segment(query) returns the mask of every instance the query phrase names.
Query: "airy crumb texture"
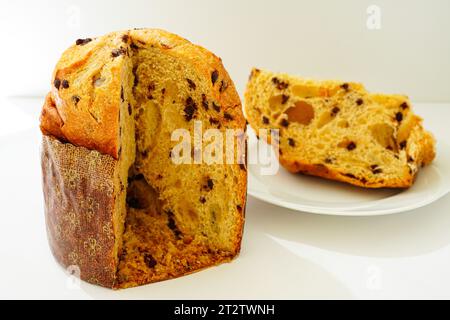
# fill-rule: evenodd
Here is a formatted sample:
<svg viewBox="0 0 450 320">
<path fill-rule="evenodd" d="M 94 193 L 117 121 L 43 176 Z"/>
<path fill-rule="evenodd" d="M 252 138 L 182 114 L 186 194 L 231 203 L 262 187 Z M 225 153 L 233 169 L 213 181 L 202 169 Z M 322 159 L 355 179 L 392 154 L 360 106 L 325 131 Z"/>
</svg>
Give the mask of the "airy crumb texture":
<svg viewBox="0 0 450 320">
<path fill-rule="evenodd" d="M 362 84 L 337 81 L 314 81 L 288 75 L 253 69 L 250 76 L 245 95 L 245 111 L 248 122 L 257 133 L 260 128 L 280 129 L 280 141 L 267 141 L 279 146 L 279 161 L 285 168 L 294 173 L 298 172 L 346 182 L 355 185 L 370 188 L 406 188 L 412 185 L 420 167 L 429 164 L 435 157 L 435 141 L 431 134 L 422 128 L 422 119 L 413 113 L 411 103 L 406 96 L 396 95 L 372 94 L 366 91 Z"/>
<path fill-rule="evenodd" d="M 161 210 L 152 200 L 145 209 L 130 208 L 127 215 L 125 232 L 123 238 L 123 246 L 118 271 L 118 287 L 123 288 L 135 286 L 176 277 L 200 270 L 206 267 L 231 260 L 235 254 L 230 250 L 223 250 L 214 246 L 210 246 L 204 237 L 196 237 L 190 234 L 184 234 L 178 229 L 173 212 Z"/>
<path fill-rule="evenodd" d="M 217 129 L 225 136 L 226 129 L 234 129 L 245 135 L 245 123 L 239 97 L 219 58 L 208 51 L 177 36 L 161 30 L 141 29 L 114 33 L 94 39 L 80 39 L 63 54 L 55 69 L 51 91 L 46 99 L 41 116 L 41 129 L 44 135 L 43 161 L 44 189 L 46 196 L 46 215 L 52 251 L 59 262 L 65 266 L 72 264 L 79 266 L 81 278 L 92 283 L 115 288 L 124 288 L 172 278 L 231 260 L 240 250 L 245 212 L 247 175 L 246 166 L 235 162 L 231 164 L 174 164 L 171 158 L 173 150 L 180 141 L 171 141 L 171 134 L 178 128 L 194 137 L 194 121 L 201 124 L 203 133 L 209 129 Z M 106 163 L 108 175 L 97 181 L 97 172 L 104 172 Z M 88 204 L 92 218 L 87 225 L 85 208 Z M 234 154 L 238 156 L 238 136 L 234 142 Z M 197 152 L 193 147 L 189 152 L 192 161 Z M 200 141 L 204 150 L 209 141 Z M 70 224 L 64 223 L 69 218 Z"/>
</svg>

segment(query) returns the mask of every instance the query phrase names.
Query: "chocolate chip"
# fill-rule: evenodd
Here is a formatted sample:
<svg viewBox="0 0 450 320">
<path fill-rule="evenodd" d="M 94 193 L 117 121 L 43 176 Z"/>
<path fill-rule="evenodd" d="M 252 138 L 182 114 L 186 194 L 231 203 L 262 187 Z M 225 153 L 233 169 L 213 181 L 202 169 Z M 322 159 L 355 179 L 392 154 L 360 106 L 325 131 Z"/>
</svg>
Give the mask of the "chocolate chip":
<svg viewBox="0 0 450 320">
<path fill-rule="evenodd" d="M 245 165 L 241 163 L 242 164 L 239 164 L 241 170 L 246 171 L 246 166 Z"/>
<path fill-rule="evenodd" d="M 215 84 L 217 80 L 219 75 L 217 70 L 214 70 L 211 74 L 211 80 L 213 85 Z"/>
<path fill-rule="evenodd" d="M 269 124 L 269 119 L 265 116 L 264 117 L 263 115 L 262 120 L 264 124 Z"/>
<path fill-rule="evenodd" d="M 207 99 L 206 94 L 202 94 L 202 104 L 203 108 L 207 111 L 209 109 L 209 105 Z"/>
<path fill-rule="evenodd" d="M 81 98 L 77 95 L 73 95 L 72 98 L 72 100 L 75 106 L 77 106 L 77 105 Z"/>
<path fill-rule="evenodd" d="M 284 94 L 281 96 L 281 104 L 284 104 L 282 105 L 286 104 L 289 99 L 289 96 Z"/>
<path fill-rule="evenodd" d="M 347 146 L 347 148 L 346 146 L 347 150 L 351 151 L 355 149 L 356 148 L 356 144 L 354 142 L 350 142 Z"/>
<path fill-rule="evenodd" d="M 291 147 L 295 147 L 295 145 L 296 145 L 294 140 L 292 138 L 288 138 L 288 142 Z"/>
<path fill-rule="evenodd" d="M 168 217 L 168 221 L 167 226 L 172 230 L 176 230 L 177 228 L 175 221 L 173 217 L 173 213 L 171 211 L 167 211 Z"/>
<path fill-rule="evenodd" d="M 222 93 L 228 88 L 228 86 L 227 82 L 226 82 L 223 80 L 222 79 L 220 87 L 219 92 Z"/>
<path fill-rule="evenodd" d="M 209 121 L 211 125 L 216 125 L 220 124 L 220 121 L 214 118 L 209 118 Z"/>
<path fill-rule="evenodd" d="M 328 158 L 327 157 L 324 161 L 325 163 L 330 164 L 333 162 L 332 159 Z"/>
<path fill-rule="evenodd" d="M 414 162 L 414 158 L 412 156 L 408 156 L 408 162 Z"/>
<path fill-rule="evenodd" d="M 347 83 L 343 83 L 340 87 L 346 91 L 349 89 L 349 84 Z"/>
<path fill-rule="evenodd" d="M 120 96 L 121 98 L 122 103 L 124 100 L 124 90 L 122 86 L 121 88 Z"/>
<path fill-rule="evenodd" d="M 189 87 L 191 90 L 195 90 L 196 88 L 196 84 L 194 83 L 195 82 L 187 78 L 186 80 L 187 80 Z"/>
<path fill-rule="evenodd" d="M 277 77 L 276 77 L 272 78 L 272 80 L 273 84 L 278 88 L 276 89 L 282 90 L 287 89 L 289 85 L 287 82 L 280 81 Z"/>
<path fill-rule="evenodd" d="M 125 34 L 122 36 L 122 41 L 126 43 L 128 43 L 129 37 L 129 35 Z"/>
<path fill-rule="evenodd" d="M 147 253 L 145 253 L 144 256 L 144 261 L 147 266 L 151 269 L 155 267 L 157 264 L 157 262 L 151 254 Z"/>
<path fill-rule="evenodd" d="M 131 117 L 132 114 L 132 107 L 130 103 L 128 103 L 128 112 Z"/>
<path fill-rule="evenodd" d="M 132 71 L 134 78 L 133 83 L 133 87 L 136 87 L 138 85 L 139 81 L 139 77 L 137 73 L 137 70 L 136 66 L 134 66 Z"/>
<path fill-rule="evenodd" d="M 59 90 L 61 84 L 61 80 L 57 78 L 55 78 L 54 83 L 55 88 L 57 88 Z"/>
<path fill-rule="evenodd" d="M 285 82 L 281 82 L 277 85 L 277 89 L 282 90 L 284 90 L 288 88 L 289 84 Z"/>
<path fill-rule="evenodd" d="M 68 89 L 69 88 L 69 84 L 68 80 L 63 80 L 61 84 L 63 85 L 61 86 L 65 89 Z"/>
<path fill-rule="evenodd" d="M 367 179 L 363 177 L 363 178 L 360 179 L 360 181 L 364 184 L 368 183 L 367 182 Z"/>
<path fill-rule="evenodd" d="M 356 100 L 356 104 L 359 106 L 360 106 L 364 103 L 363 99 L 360 98 Z"/>
<path fill-rule="evenodd" d="M 383 172 L 384 171 L 380 168 L 379 167 L 377 164 L 373 164 L 375 165 L 371 165 L 370 167 L 373 174 L 378 174 Z"/>
<path fill-rule="evenodd" d="M 353 179 L 357 179 L 356 176 L 350 173 L 346 173 L 348 174 L 344 174 L 344 175 Z"/>
<path fill-rule="evenodd" d="M 179 239 L 181 235 L 181 233 L 177 226 L 173 217 L 173 215 L 172 211 L 168 211 L 167 214 L 168 217 L 167 222 L 167 226 L 168 226 L 170 230 L 172 230 L 175 235 L 176 238 Z"/>
<path fill-rule="evenodd" d="M 201 196 L 199 200 L 200 202 L 200 203 L 204 204 L 206 202 L 206 198 L 203 196 Z"/>
<path fill-rule="evenodd" d="M 332 109 L 331 114 L 332 116 L 336 116 L 340 111 L 340 108 L 336 106 Z"/>
<path fill-rule="evenodd" d="M 220 106 L 218 105 L 214 102 L 213 103 L 213 108 L 216 112 L 220 112 Z"/>
<path fill-rule="evenodd" d="M 282 125 L 280 126 L 287 127 L 289 126 L 289 121 L 286 119 L 282 119 L 280 124 Z"/>
<path fill-rule="evenodd" d="M 237 205 L 236 207 L 239 212 L 242 212 L 242 206 L 241 205 Z"/>
<path fill-rule="evenodd" d="M 395 116 L 395 118 L 397 122 L 401 122 L 403 119 L 403 114 L 401 112 L 397 112 Z"/>
<path fill-rule="evenodd" d="M 210 178 L 208 178 L 207 181 L 207 186 L 209 190 L 212 190 L 214 186 L 213 180 Z"/>
<path fill-rule="evenodd" d="M 402 110 L 408 109 L 409 107 L 407 103 L 408 102 L 404 102 L 399 106 L 403 109 Z"/>
<path fill-rule="evenodd" d="M 256 68 L 254 68 L 251 72 L 249 76 L 249 80 L 248 78 L 249 82 L 253 77 L 254 76 L 258 74 L 259 72 L 260 74 L 260 70 Z"/>
<path fill-rule="evenodd" d="M 226 112 L 224 112 L 224 117 L 225 119 L 230 121 L 234 119 L 232 115 Z"/>
<path fill-rule="evenodd" d="M 166 88 L 162 88 L 161 91 L 162 95 L 164 96 L 166 92 Z"/>
<path fill-rule="evenodd" d="M 391 146 L 387 146 L 386 149 L 390 151 L 393 151 L 393 147 Z"/>
<path fill-rule="evenodd" d="M 160 45 L 165 49 L 172 49 L 173 47 L 165 43 L 161 42 L 160 41 Z"/>
<path fill-rule="evenodd" d="M 88 38 L 84 39 L 77 39 L 76 41 L 76 45 L 84 45 L 92 41 L 92 39 L 91 38 Z"/>
<path fill-rule="evenodd" d="M 134 50 L 138 50 L 139 48 L 133 41 L 130 45 L 130 47 Z"/>
<path fill-rule="evenodd" d="M 126 201 L 128 206 L 131 208 L 140 209 L 141 206 L 138 199 L 134 197 L 127 197 Z"/>
<path fill-rule="evenodd" d="M 121 55 L 125 55 L 126 53 L 126 49 L 121 47 L 120 48 L 112 50 L 111 55 L 114 59 L 115 58 Z"/>
<path fill-rule="evenodd" d="M 405 149 L 407 145 L 407 142 L 405 141 L 401 141 L 399 145 L 401 150 Z"/>
<path fill-rule="evenodd" d="M 184 109 L 185 117 L 186 121 L 191 121 L 194 116 L 194 115 L 197 110 L 197 105 L 191 97 L 188 97 L 186 100 Z"/>
</svg>

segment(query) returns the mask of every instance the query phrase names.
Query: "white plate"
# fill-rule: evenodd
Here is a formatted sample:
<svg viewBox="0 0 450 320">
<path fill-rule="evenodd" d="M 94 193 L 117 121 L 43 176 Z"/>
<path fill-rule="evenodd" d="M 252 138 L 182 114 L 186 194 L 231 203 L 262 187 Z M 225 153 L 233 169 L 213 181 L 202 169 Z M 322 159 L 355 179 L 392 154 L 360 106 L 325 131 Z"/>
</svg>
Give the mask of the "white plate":
<svg viewBox="0 0 450 320">
<path fill-rule="evenodd" d="M 368 189 L 352 186 L 347 184 L 299 174 L 292 174 L 280 166 L 276 175 L 261 175 L 262 164 L 249 164 L 249 177 L 248 194 L 263 201 L 286 208 L 306 212 L 331 215 L 364 216 L 389 214 L 403 212 L 424 206 L 433 202 L 447 194 L 450 190 L 450 149 L 448 145 L 439 142 L 437 152 L 437 157 L 432 165 L 426 167 L 421 170 L 414 185 L 406 190 L 382 189 Z M 249 127 L 249 153 L 257 154 L 257 141 L 253 131 Z"/>
</svg>

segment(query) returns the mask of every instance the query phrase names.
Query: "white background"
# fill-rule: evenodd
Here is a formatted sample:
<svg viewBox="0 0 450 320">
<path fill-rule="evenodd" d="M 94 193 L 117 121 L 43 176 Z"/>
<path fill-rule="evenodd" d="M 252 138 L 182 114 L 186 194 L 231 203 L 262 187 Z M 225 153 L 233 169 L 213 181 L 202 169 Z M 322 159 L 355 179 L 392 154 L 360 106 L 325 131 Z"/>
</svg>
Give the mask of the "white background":
<svg viewBox="0 0 450 320">
<path fill-rule="evenodd" d="M 319 298 L 450 298 L 450 195 L 422 209 L 395 215 L 363 218 L 325 216 L 296 212 L 270 205 L 249 197 L 245 235 L 241 255 L 235 262 L 186 277 L 134 289 L 113 292 L 83 283 L 80 287 L 67 285 L 67 276 L 52 258 L 46 241 L 40 181 L 38 117 L 43 95 L 47 92 L 53 67 L 63 50 L 78 38 L 91 37 L 111 31 L 136 27 L 157 27 L 167 29 L 209 49 L 222 57 L 241 94 L 252 66 L 317 78 L 333 78 L 362 81 L 370 90 L 409 94 L 426 123 L 441 142 L 450 136 L 447 120 L 450 114 L 450 0 L 419 1 L 371 1 L 359 0 L 323 1 L 194 0 L 190 1 L 26 1 L 0 1 L 0 227 L 0 298 Z M 368 5 L 378 5 L 381 10 L 381 30 L 369 30 L 366 25 Z M 422 104 L 418 102 L 444 102 L 440 104 Z"/>
<path fill-rule="evenodd" d="M 48 90 L 51 72 L 62 51 L 78 38 L 97 36 L 111 31 L 137 27 L 154 27 L 167 29 L 209 49 L 223 58 L 224 63 L 241 93 L 252 66 L 287 72 L 314 78 L 334 78 L 361 81 L 370 89 L 376 91 L 408 94 L 417 102 L 437 102 L 450 101 L 450 0 L 341 0 L 296 0 L 286 1 L 262 0 L 193 0 L 187 1 L 177 0 L 128 0 L 75 1 L 59 0 L 47 1 L 1 0 L 0 5 L 0 30 L 1 34 L 0 67 L 1 72 L 0 87 L 5 95 L 42 95 Z M 381 10 L 381 30 L 371 30 L 367 28 L 367 8 L 371 5 L 377 5 Z"/>
</svg>

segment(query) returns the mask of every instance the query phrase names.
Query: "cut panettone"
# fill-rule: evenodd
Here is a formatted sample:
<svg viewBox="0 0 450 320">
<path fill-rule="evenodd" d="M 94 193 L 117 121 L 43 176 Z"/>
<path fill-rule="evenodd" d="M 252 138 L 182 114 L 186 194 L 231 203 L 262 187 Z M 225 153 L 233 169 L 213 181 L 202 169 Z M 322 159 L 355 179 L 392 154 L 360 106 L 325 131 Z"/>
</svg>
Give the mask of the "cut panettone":
<svg viewBox="0 0 450 320">
<path fill-rule="evenodd" d="M 413 113 L 410 101 L 405 96 L 395 95 L 371 94 L 359 83 L 332 81 L 314 81 L 291 76 L 253 69 L 250 76 L 245 95 L 245 111 L 248 122 L 257 133 L 259 129 L 279 129 L 279 141 L 268 141 L 279 148 L 279 159 L 281 164 L 294 174 L 298 172 L 346 182 L 355 185 L 370 188 L 405 188 L 412 185 L 420 167 L 428 164 L 435 158 L 435 142 L 431 134 L 423 129 L 420 118 Z"/>
<path fill-rule="evenodd" d="M 184 130 L 194 137 L 194 122 L 201 124 L 203 131 L 214 128 L 224 133 L 226 129 L 233 129 L 242 135 L 245 129 L 245 123 L 238 94 L 219 58 L 208 51 L 168 32 L 151 28 L 113 33 L 94 39 L 80 39 L 63 54 L 55 69 L 52 81 L 52 89 L 46 99 L 41 116 L 41 129 L 43 133 L 42 163 L 47 226 L 50 245 L 56 260 L 66 267 L 73 265 L 79 267 L 81 279 L 107 287 L 122 288 L 173 278 L 230 260 L 240 252 L 246 197 L 246 167 L 238 159 L 233 163 L 214 163 L 178 164 L 173 161 L 172 153 L 179 141 L 172 141 L 172 133 L 178 129 Z M 238 156 L 238 141 L 233 148 Z M 192 149 L 192 158 L 198 150 Z"/>
</svg>

